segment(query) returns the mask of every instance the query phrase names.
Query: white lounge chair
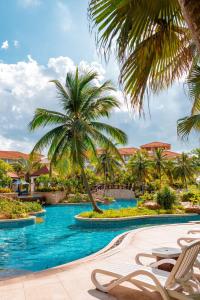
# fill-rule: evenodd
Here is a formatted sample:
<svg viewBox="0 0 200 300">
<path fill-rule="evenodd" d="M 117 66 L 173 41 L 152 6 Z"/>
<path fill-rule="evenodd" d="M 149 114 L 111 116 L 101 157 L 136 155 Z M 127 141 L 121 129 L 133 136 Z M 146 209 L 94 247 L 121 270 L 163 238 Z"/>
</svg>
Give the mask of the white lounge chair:
<svg viewBox="0 0 200 300">
<path fill-rule="evenodd" d="M 177 261 L 172 259 L 164 259 L 150 265 L 152 267 L 145 267 L 138 265 L 127 264 L 115 265 L 107 265 L 100 269 L 93 270 L 91 277 L 92 281 L 98 290 L 105 292 L 108 292 L 115 287 L 126 281 L 131 283 L 143 290 L 146 288 L 154 291 L 158 291 L 164 300 L 168 300 L 172 298 L 184 300 L 200 299 L 200 284 L 193 272 L 194 263 L 200 251 L 200 241 L 197 241 L 185 248 L 180 255 Z M 97 274 L 101 274 L 113 277 L 115 280 L 105 285 L 101 284 L 97 279 Z M 171 273 L 157 269 L 157 267 L 164 263 L 168 263 L 175 264 L 171 272 Z"/>
<path fill-rule="evenodd" d="M 192 229 L 194 230 L 190 230 L 189 229 L 188 234 L 200 234 L 200 230 L 198 229 Z"/>
<path fill-rule="evenodd" d="M 182 248 L 186 246 L 192 242 L 196 241 L 200 241 L 200 235 L 194 234 L 192 237 L 191 234 L 187 234 L 189 235 L 185 235 L 184 237 L 181 237 L 177 240 L 177 244 Z"/>
</svg>

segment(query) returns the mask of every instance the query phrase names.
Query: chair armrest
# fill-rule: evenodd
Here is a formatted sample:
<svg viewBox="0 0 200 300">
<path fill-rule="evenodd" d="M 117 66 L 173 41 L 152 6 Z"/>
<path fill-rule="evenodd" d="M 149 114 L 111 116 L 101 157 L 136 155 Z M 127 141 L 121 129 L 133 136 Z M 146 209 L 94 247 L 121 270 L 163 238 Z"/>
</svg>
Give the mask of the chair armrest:
<svg viewBox="0 0 200 300">
<path fill-rule="evenodd" d="M 189 229 L 188 234 L 195 234 L 199 233 L 200 235 L 200 230 L 190 230 Z"/>
<path fill-rule="evenodd" d="M 184 237 L 180 238 L 177 240 L 177 244 L 182 248 L 186 247 L 184 246 L 189 246 L 188 244 L 192 243 L 191 242 L 199 240 L 199 238 L 191 237 Z"/>
<path fill-rule="evenodd" d="M 145 264 L 139 259 L 143 257 L 155 259 L 156 261 L 156 256 L 150 253 L 140 253 L 136 255 L 135 260 L 138 265 L 149 266 L 152 264 Z"/>
</svg>

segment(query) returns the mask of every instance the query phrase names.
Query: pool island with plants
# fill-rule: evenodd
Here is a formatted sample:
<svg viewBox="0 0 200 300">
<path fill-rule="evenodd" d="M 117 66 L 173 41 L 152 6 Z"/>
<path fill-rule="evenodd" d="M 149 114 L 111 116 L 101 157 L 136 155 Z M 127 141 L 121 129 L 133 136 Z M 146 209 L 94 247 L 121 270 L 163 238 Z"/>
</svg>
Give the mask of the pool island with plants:
<svg viewBox="0 0 200 300">
<path fill-rule="evenodd" d="M 136 207 L 128 207 L 116 209 L 112 209 L 104 210 L 102 214 L 94 211 L 86 211 L 81 213 L 75 217 L 77 224 L 80 225 L 86 226 L 88 222 L 89 226 L 92 224 L 105 224 L 105 222 L 109 222 L 111 225 L 117 222 L 133 221 L 137 219 L 151 218 L 160 217 L 171 218 L 186 217 L 194 215 L 195 216 L 199 214 L 194 210 L 189 210 L 181 203 L 186 194 L 178 196 L 175 191 L 170 188 L 166 186 L 156 193 L 151 193 L 153 194 L 146 193 L 138 199 Z"/>
<path fill-rule="evenodd" d="M 6 228 L 10 228 L 21 227 L 29 225 L 33 225 L 35 222 L 36 217 L 34 216 L 40 215 L 44 213 L 44 210 L 42 206 L 37 202 L 22 202 L 18 200 L 14 200 L 11 198 L 0 198 L 0 229 Z"/>
</svg>

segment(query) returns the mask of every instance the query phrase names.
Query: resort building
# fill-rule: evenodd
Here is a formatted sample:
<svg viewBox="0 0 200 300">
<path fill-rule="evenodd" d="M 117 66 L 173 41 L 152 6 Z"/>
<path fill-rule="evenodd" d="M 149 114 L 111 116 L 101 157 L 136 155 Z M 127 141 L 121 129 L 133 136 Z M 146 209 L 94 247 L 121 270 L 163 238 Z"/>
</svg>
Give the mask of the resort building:
<svg viewBox="0 0 200 300">
<path fill-rule="evenodd" d="M 166 158 L 167 159 L 173 159 L 181 155 L 179 153 L 172 151 L 171 150 L 171 144 L 163 142 L 151 142 L 140 146 L 141 149 L 147 151 L 149 155 L 154 155 L 154 152 L 158 149 L 163 149 L 164 151 L 163 155 L 164 154 Z"/>
<path fill-rule="evenodd" d="M 171 148 L 171 144 L 166 143 L 162 142 L 150 142 L 152 143 L 145 144 L 140 146 L 141 149 L 146 150 L 146 151 L 152 153 L 150 152 L 154 152 L 157 149 L 170 150 Z"/>
<path fill-rule="evenodd" d="M 163 142 L 151 142 L 147 144 L 145 144 L 140 146 L 140 148 L 132 147 L 128 147 L 118 148 L 120 154 L 125 162 L 126 163 L 128 162 L 130 158 L 140 150 L 146 150 L 149 156 L 153 156 L 155 152 L 156 149 L 162 149 L 164 150 L 163 154 L 164 154 L 166 159 L 174 159 L 179 156 L 181 154 L 173 151 L 171 151 L 171 144 L 170 144 Z M 103 149 L 98 149 L 97 151 L 98 155 L 102 154 L 103 153 Z M 89 166 L 89 161 L 88 164 Z"/>
<path fill-rule="evenodd" d="M 18 161 L 22 158 L 27 159 L 29 158 L 29 155 L 21 152 L 15 151 L 0 151 L 0 159 L 6 162 L 11 164 Z"/>
</svg>

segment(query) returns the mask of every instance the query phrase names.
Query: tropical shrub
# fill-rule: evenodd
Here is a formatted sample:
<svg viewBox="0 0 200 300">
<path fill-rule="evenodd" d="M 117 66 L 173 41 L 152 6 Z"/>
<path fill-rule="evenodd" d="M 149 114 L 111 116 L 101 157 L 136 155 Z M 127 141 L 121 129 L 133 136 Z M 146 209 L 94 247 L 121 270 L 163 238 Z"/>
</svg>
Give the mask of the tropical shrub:
<svg viewBox="0 0 200 300">
<path fill-rule="evenodd" d="M 36 202 L 23 202 L 23 206 L 24 205 L 26 210 L 28 213 L 33 212 L 40 212 L 42 209 L 42 205 L 40 203 Z"/>
<path fill-rule="evenodd" d="M 166 186 L 163 188 L 158 192 L 157 192 L 155 197 L 156 199 L 156 201 L 162 208 L 167 209 L 172 209 L 172 208 L 176 201 L 176 195 L 174 191 L 170 188 L 167 186 Z"/>
<path fill-rule="evenodd" d="M 6 188 L 0 187 L 0 193 L 11 193 L 12 192 L 10 188 L 8 188 L 4 187 Z"/>
<path fill-rule="evenodd" d="M 30 212 L 35 212 L 40 211 L 42 210 L 42 206 L 38 203 L 33 203 L 29 202 L 29 203 L 24 202 L 24 203 L 19 201 L 8 198 L 0 198 L 0 219 L 9 219 L 24 218 L 28 216 Z"/>
<path fill-rule="evenodd" d="M 183 212 L 175 208 L 171 209 L 165 209 L 153 210 L 146 208 L 143 207 L 143 208 L 134 207 L 134 208 L 129 207 L 129 208 L 114 209 L 106 210 L 103 211 L 103 214 L 98 213 L 93 211 L 83 212 L 78 215 L 84 218 L 114 218 L 131 217 L 140 216 L 151 215 L 170 214 L 176 214 L 181 213 Z"/>
<path fill-rule="evenodd" d="M 37 188 L 37 192 L 53 192 L 60 191 L 64 191 L 64 188 L 62 187 L 57 186 L 55 187 L 50 186 L 48 187 L 39 187 Z"/>
<path fill-rule="evenodd" d="M 140 199 L 143 201 L 153 201 L 154 199 L 154 194 L 147 192 L 144 193 L 144 194 L 140 196 Z"/>
<path fill-rule="evenodd" d="M 189 191 L 190 192 L 185 192 L 181 194 L 180 198 L 182 202 L 187 202 L 192 201 L 193 198 L 195 194 L 194 193 Z"/>
<path fill-rule="evenodd" d="M 67 199 L 65 199 L 61 202 L 75 203 L 78 203 L 89 202 L 89 200 L 87 194 L 82 194 L 78 193 L 76 194 L 72 194 L 67 197 Z"/>
</svg>

